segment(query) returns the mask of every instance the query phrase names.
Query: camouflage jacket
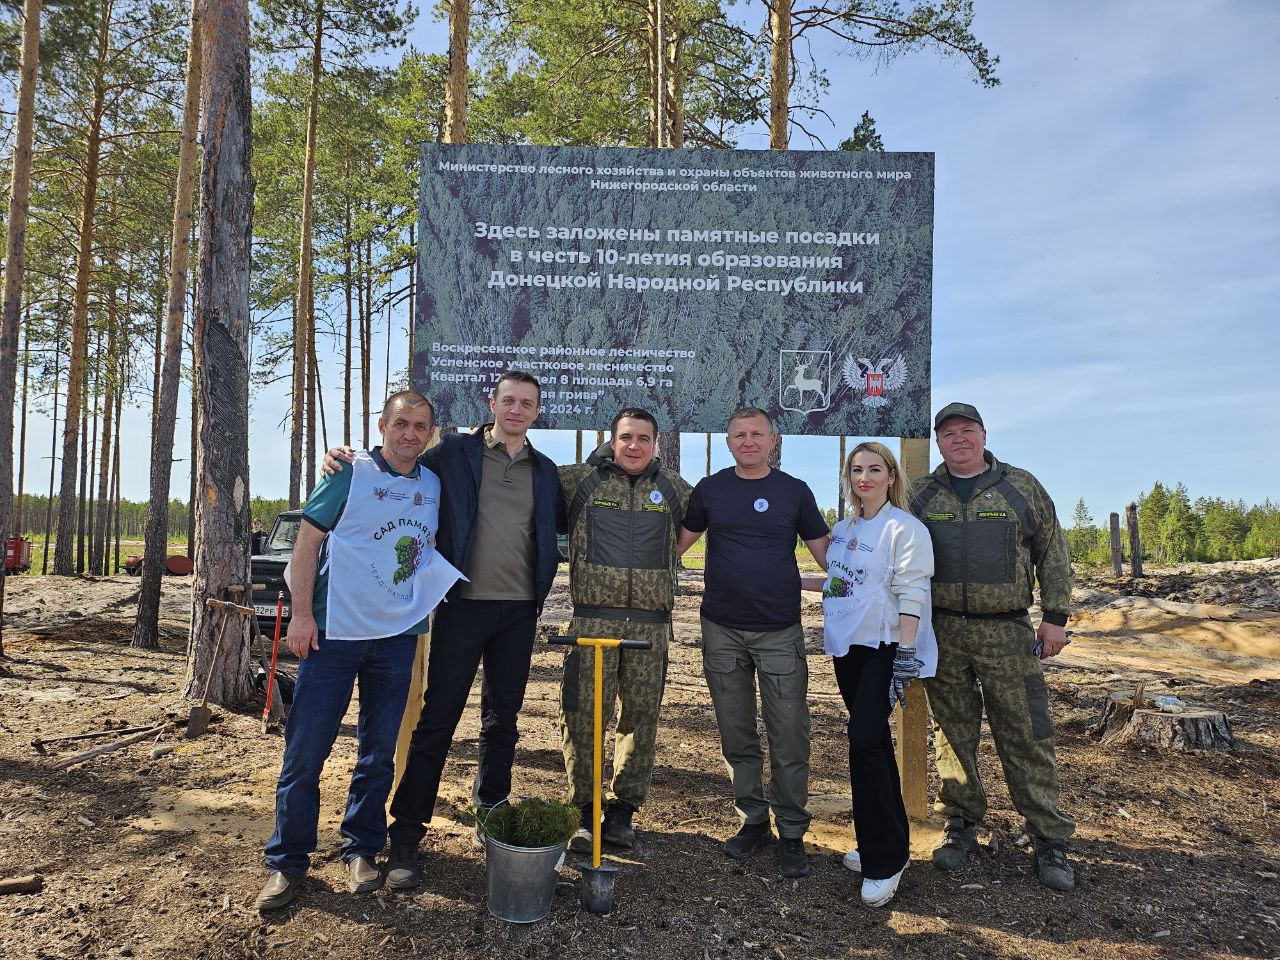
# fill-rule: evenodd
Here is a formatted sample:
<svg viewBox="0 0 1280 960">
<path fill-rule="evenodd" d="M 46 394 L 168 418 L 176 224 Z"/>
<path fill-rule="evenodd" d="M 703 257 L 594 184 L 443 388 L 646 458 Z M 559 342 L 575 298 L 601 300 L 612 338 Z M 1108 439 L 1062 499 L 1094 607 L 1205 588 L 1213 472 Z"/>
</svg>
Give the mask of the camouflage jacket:
<svg viewBox="0 0 1280 960">
<path fill-rule="evenodd" d="M 1045 622 L 1065 625 L 1069 612 L 1072 572 L 1068 547 L 1057 518 L 1053 500 L 1030 472 L 1000 462 L 989 451 L 984 454 L 990 468 L 978 478 L 968 501 L 963 502 L 952 488 L 945 464 L 911 484 L 910 509 L 929 529 L 936 559 L 931 598 L 935 607 L 964 613 L 993 614 L 1024 610 L 1033 604 L 1033 586 L 1038 580 Z"/>
<path fill-rule="evenodd" d="M 611 608 L 624 616 L 627 610 L 669 613 L 673 606 L 676 554 L 676 534 L 687 507 L 692 487 L 677 473 L 661 469 L 660 461 L 655 458 L 642 474 L 632 478 L 615 463 L 611 448 L 605 443 L 582 464 L 564 466 L 558 471 L 569 525 L 570 592 L 576 608 Z M 672 511 L 671 497 L 675 496 L 677 513 Z"/>
</svg>

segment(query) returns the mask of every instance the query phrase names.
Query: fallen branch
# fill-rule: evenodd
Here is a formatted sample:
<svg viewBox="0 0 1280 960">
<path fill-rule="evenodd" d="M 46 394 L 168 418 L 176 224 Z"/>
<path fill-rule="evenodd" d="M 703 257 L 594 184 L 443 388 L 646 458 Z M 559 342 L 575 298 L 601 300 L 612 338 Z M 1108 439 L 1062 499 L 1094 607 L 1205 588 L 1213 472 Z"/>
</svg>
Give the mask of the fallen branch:
<svg viewBox="0 0 1280 960">
<path fill-rule="evenodd" d="M 173 723 L 166 723 L 152 727 L 111 743 L 72 755 L 53 764 L 56 769 L 64 769 L 101 755 L 115 751 L 153 736 L 168 732 L 173 729 Z"/>
<path fill-rule="evenodd" d="M 33 874 L 0 880 L 0 895 L 19 893 L 33 893 L 40 892 L 43 886 L 43 878 L 37 874 Z"/>
<path fill-rule="evenodd" d="M 36 738 L 31 741 L 31 746 L 42 755 L 46 755 L 45 746 L 49 744 L 92 739 L 100 739 L 109 736 L 134 733 L 154 729 L 156 724 L 145 726 L 138 726 L 119 729 L 111 729 L 92 732 L 47 738 Z"/>
</svg>

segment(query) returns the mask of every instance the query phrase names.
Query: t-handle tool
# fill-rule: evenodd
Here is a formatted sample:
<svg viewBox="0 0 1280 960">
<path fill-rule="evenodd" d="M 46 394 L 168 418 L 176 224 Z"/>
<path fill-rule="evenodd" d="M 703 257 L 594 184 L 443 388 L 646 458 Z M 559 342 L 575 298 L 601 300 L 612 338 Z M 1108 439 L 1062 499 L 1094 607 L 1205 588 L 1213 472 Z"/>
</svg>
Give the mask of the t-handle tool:
<svg viewBox="0 0 1280 960">
<path fill-rule="evenodd" d="M 549 638 L 549 643 L 554 644 L 594 648 L 593 719 L 592 866 L 578 865 L 583 878 L 581 901 L 584 909 L 602 915 L 613 910 L 613 887 L 618 868 L 601 864 L 601 799 L 603 702 L 603 652 L 605 648 L 652 649 L 652 642 L 617 638 L 593 638 L 556 635 Z"/>
<path fill-rule="evenodd" d="M 281 630 L 284 594 L 281 590 L 278 595 L 272 654 L 266 689 L 266 700 L 261 722 L 262 733 L 267 733 L 272 708 L 273 684 L 276 670 Z"/>
</svg>

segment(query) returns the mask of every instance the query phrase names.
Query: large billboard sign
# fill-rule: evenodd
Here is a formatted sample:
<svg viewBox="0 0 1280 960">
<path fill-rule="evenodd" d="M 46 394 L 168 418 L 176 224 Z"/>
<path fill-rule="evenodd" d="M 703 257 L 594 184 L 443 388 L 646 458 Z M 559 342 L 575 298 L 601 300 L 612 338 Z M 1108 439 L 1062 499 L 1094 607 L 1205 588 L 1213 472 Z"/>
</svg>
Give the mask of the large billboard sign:
<svg viewBox="0 0 1280 960">
<path fill-rule="evenodd" d="M 536 374 L 544 385 L 541 427 L 602 429 L 621 406 L 638 405 L 653 411 L 663 430 L 722 431 L 732 410 L 752 405 L 769 411 L 783 434 L 927 436 L 929 407 L 934 163 L 932 153 L 716 151 L 423 145 L 421 155 L 418 299 L 412 379 L 433 399 L 440 423 L 470 426 L 487 421 L 487 400 L 500 373 L 514 367 Z"/>
</svg>

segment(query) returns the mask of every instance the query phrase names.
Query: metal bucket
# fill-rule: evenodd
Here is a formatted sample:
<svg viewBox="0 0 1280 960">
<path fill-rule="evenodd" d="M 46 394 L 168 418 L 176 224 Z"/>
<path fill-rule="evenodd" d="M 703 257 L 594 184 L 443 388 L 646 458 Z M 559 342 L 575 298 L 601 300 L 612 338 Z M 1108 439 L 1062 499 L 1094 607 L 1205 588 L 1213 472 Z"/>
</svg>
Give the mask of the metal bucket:
<svg viewBox="0 0 1280 960">
<path fill-rule="evenodd" d="M 497 841 L 485 834 L 488 881 L 488 910 L 494 917 L 512 923 L 534 923 L 549 915 L 567 843 L 541 848 L 516 847 Z"/>
</svg>

